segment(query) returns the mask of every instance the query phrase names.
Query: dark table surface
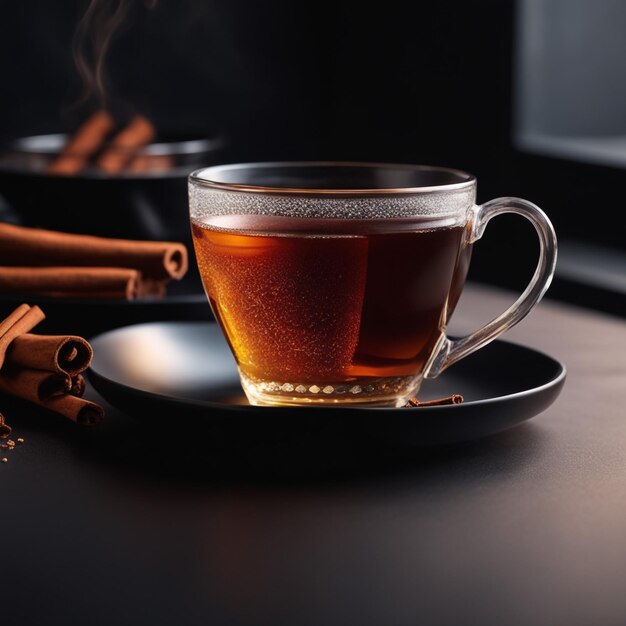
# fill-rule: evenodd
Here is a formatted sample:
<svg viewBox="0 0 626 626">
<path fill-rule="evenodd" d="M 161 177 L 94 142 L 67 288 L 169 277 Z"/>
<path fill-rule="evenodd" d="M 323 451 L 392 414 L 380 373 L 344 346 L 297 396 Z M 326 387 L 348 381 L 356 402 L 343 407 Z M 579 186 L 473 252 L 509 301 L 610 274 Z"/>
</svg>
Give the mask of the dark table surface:
<svg viewBox="0 0 626 626">
<path fill-rule="evenodd" d="M 27 440 L 0 468 L 0 624 L 126 625 L 147 624 L 325 624 L 568 624 L 623 624 L 626 619 L 626 414 L 626 323 L 622 319 L 546 300 L 505 338 L 545 351 L 568 365 L 568 377 L 562 394 L 548 410 L 523 425 L 480 441 L 444 449 L 397 452 L 387 450 L 355 451 L 346 441 L 299 449 L 275 439 L 257 444 L 210 440 L 189 432 L 172 416 L 170 430 L 152 429 L 111 408 L 90 388 L 87 396 L 103 403 L 108 412 L 103 425 L 84 430 L 19 404 L 5 410 L 17 435 Z M 502 310 L 514 298 L 511 293 L 472 284 L 464 295 L 451 328 L 459 332 L 470 330 Z"/>
</svg>

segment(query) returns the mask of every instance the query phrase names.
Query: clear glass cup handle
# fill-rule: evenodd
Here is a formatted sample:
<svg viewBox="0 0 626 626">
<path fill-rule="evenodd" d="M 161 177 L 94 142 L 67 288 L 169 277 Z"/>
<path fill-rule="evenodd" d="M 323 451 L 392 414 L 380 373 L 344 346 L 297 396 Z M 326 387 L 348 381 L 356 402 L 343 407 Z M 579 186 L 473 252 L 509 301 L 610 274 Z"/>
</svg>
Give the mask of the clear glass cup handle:
<svg viewBox="0 0 626 626">
<path fill-rule="evenodd" d="M 482 205 L 473 207 L 470 224 L 471 228 L 468 242 L 472 243 L 481 238 L 489 221 L 498 214 L 513 213 L 521 215 L 528 219 L 536 229 L 540 243 L 539 260 L 533 276 L 526 289 L 516 301 L 503 313 L 478 330 L 462 338 L 452 339 L 443 334 L 426 370 L 425 378 L 434 378 L 451 365 L 492 341 L 524 318 L 540 300 L 550 285 L 555 269 L 557 254 L 557 242 L 554 228 L 545 213 L 536 205 L 523 199 L 512 197 L 505 197 L 492 200 Z"/>
</svg>

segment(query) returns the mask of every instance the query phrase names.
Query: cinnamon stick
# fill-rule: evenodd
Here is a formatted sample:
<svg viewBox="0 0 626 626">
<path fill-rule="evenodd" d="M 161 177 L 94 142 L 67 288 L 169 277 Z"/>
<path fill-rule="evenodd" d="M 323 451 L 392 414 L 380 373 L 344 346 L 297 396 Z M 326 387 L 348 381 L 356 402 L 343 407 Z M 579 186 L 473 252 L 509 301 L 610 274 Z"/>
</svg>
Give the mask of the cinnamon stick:
<svg viewBox="0 0 626 626">
<path fill-rule="evenodd" d="M 182 243 L 155 241 L 139 241 L 73 234 L 0 223 L 0 266 L 55 266 L 114 267 L 131 268 L 140 271 L 146 278 L 159 279 L 171 278 L 180 280 L 188 270 L 188 256 L 186 247 Z"/>
<path fill-rule="evenodd" d="M 0 375 L 0 391 L 22 399 L 42 407 L 67 418 L 79 424 L 89 426 L 96 425 L 103 419 L 104 411 L 99 405 L 80 397 L 84 390 L 84 380 L 81 376 L 71 379 L 59 374 L 35 370 L 18 369 Z"/>
<path fill-rule="evenodd" d="M 98 405 L 90 401 L 71 395 L 67 394 L 59 397 L 54 397 L 47 401 L 39 404 L 45 408 L 61 415 L 83 426 L 94 426 L 100 423 L 104 416 L 104 409 Z"/>
<path fill-rule="evenodd" d="M 85 393 L 85 381 L 83 375 L 69 376 L 64 374 L 36 369 L 9 367 L 5 367 L 0 374 L 0 391 L 32 402 L 46 402 L 52 398 L 68 394 L 80 397 Z"/>
<path fill-rule="evenodd" d="M 137 288 L 137 298 L 148 297 L 160 298 L 165 296 L 167 292 L 167 286 L 168 280 L 164 279 L 158 280 L 146 278 L 140 278 Z"/>
<path fill-rule="evenodd" d="M 93 356 L 93 351 L 90 345 L 85 339 L 75 336 L 65 336 L 39 335 L 27 333 L 18 336 L 12 342 L 6 354 L 6 362 L 9 366 L 51 371 L 68 376 L 75 376 L 87 369 Z"/>
<path fill-rule="evenodd" d="M 45 402 L 51 398 L 69 393 L 72 386 L 71 378 L 62 374 L 39 370 L 20 368 L 4 368 L 0 374 L 0 391 L 36 403 Z"/>
<path fill-rule="evenodd" d="M 85 378 L 80 374 L 71 378 L 71 386 L 68 393 L 71 395 L 78 397 L 83 397 L 86 387 Z"/>
<path fill-rule="evenodd" d="M 74 372 L 83 371 L 88 365 L 92 355 L 91 347 L 84 339 L 77 337 L 60 337 L 56 336 L 44 337 L 40 340 L 28 332 L 45 317 L 40 308 L 22 304 L 6 318 L 0 321 L 0 391 L 34 403 L 83 425 L 94 425 L 100 422 L 104 415 L 104 410 L 96 404 L 81 398 L 85 388 L 84 377 L 78 373 L 71 375 L 67 371 Z M 44 367 L 54 366 L 54 371 L 22 366 L 24 361 L 30 365 L 35 364 Z M 5 362 L 5 355 L 10 351 L 14 360 L 11 364 Z M 41 346 L 41 354 L 37 354 L 37 345 Z M 0 436 L 5 436 L 6 427 Z M 0 425 L 5 425 L 2 417 Z M 17 340 L 17 349 L 13 344 Z"/>
<path fill-rule="evenodd" d="M 131 160 L 138 149 L 147 144 L 153 139 L 156 133 L 154 127 L 148 119 L 139 114 L 131 119 L 128 125 L 117 134 L 97 160 L 97 166 L 106 173 L 113 174 L 121 172 Z"/>
<path fill-rule="evenodd" d="M 433 406 L 452 405 L 459 404 L 463 403 L 464 399 L 462 395 L 458 394 L 452 394 L 452 395 L 441 398 L 425 401 L 421 401 L 416 398 L 410 398 L 405 406 L 408 407 L 426 407 Z"/>
<path fill-rule="evenodd" d="M 16 309 L 5 319 L 0 321 L 0 370 L 4 364 L 6 351 L 13 340 L 18 336 L 22 334 L 27 333 L 46 317 L 38 306 L 31 307 L 26 304 L 22 304 Z"/>
<path fill-rule="evenodd" d="M 79 173 L 86 165 L 89 160 L 102 146 L 106 138 L 113 129 L 115 124 L 111 115 L 105 111 L 97 111 L 82 124 L 69 140 L 57 157 L 50 165 L 47 171 L 53 174 L 73 175 Z"/>
<path fill-rule="evenodd" d="M 128 171 L 134 173 L 157 173 L 169 171 L 174 168 L 174 162 L 172 156 L 166 155 L 139 154 L 133 157 L 127 168 Z"/>
<path fill-rule="evenodd" d="M 0 291 L 7 293 L 18 293 L 41 296 L 75 298 L 111 298 L 134 299 L 137 294 L 137 287 L 139 279 L 139 272 L 133 269 L 96 267 L 92 268 L 84 267 L 2 267 L 0 269 Z"/>
<path fill-rule="evenodd" d="M 6 423 L 4 416 L 0 412 L 0 439 L 5 439 L 9 437 L 12 431 L 12 427 Z"/>
</svg>

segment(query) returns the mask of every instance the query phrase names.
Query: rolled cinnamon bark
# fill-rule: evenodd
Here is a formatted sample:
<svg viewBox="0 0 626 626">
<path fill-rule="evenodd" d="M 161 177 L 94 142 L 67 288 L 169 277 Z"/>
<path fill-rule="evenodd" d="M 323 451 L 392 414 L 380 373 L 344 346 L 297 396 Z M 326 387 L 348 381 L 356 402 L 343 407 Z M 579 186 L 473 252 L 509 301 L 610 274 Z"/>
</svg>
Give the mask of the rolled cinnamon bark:
<svg viewBox="0 0 626 626">
<path fill-rule="evenodd" d="M 7 293 L 18 293 L 41 296 L 75 298 L 109 298 L 134 299 L 137 294 L 137 286 L 140 275 L 137 270 L 124 268 L 78 267 L 0 267 L 0 291 Z"/>
<path fill-rule="evenodd" d="M 36 403 L 44 402 L 54 397 L 69 393 L 72 387 L 72 381 L 70 377 L 62 374 L 40 370 L 20 368 L 4 368 L 0 374 L 0 391 Z"/>
<path fill-rule="evenodd" d="M 85 339 L 75 336 L 63 336 L 41 335 L 27 333 L 18 336 L 12 342 L 6 354 L 6 364 L 15 367 L 44 370 L 70 376 L 75 376 L 87 369 L 93 356 L 93 351 L 90 345 Z"/>
<path fill-rule="evenodd" d="M 137 298 L 147 297 L 160 298 L 165 296 L 167 292 L 167 283 L 170 282 L 166 279 L 159 280 L 140 278 L 137 289 Z"/>
<path fill-rule="evenodd" d="M 157 173 L 171 170 L 174 166 L 174 161 L 171 155 L 163 155 L 139 154 L 131 159 L 131 161 L 127 167 L 127 171 L 134 173 Z"/>
<path fill-rule="evenodd" d="M 100 423 L 104 416 L 104 409 L 100 406 L 92 402 L 85 399 L 69 393 L 57 393 L 50 395 L 43 399 L 39 398 L 37 389 L 17 393 L 13 391 L 8 391 L 8 393 L 58 414 L 84 426 L 94 426 Z M 47 374 L 52 377 L 57 376 L 56 374 Z"/>
<path fill-rule="evenodd" d="M 13 339 L 22 334 L 27 333 L 46 317 L 38 306 L 31 307 L 26 304 L 22 304 L 16 309 L 5 319 L 0 322 L 0 370 L 3 366 L 6 352 Z"/>
<path fill-rule="evenodd" d="M 139 149 L 140 148 L 151 141 L 155 135 L 155 130 L 153 125 L 143 116 L 137 115 L 131 119 L 128 125 L 117 134 L 97 160 L 96 165 L 105 172 L 111 174 L 119 173 L 125 168 Z"/>
<path fill-rule="evenodd" d="M 45 402 L 39 404 L 49 410 L 59 414 L 83 426 L 94 426 L 100 423 L 104 416 L 104 409 L 100 406 L 92 402 L 69 394 L 54 397 Z"/>
<path fill-rule="evenodd" d="M 71 386 L 68 394 L 78 397 L 83 397 L 86 387 L 85 378 L 80 374 L 71 378 Z"/>
<path fill-rule="evenodd" d="M 89 426 L 95 425 L 102 421 L 104 414 L 103 408 L 96 404 L 80 397 L 84 390 L 84 380 L 81 375 L 72 379 L 60 374 L 28 369 L 16 369 L 0 375 L 0 391 L 27 401 L 59 414 L 79 424 Z"/>
<path fill-rule="evenodd" d="M 69 140 L 58 156 L 50 165 L 47 171 L 53 174 L 73 175 L 80 172 L 86 165 L 88 161 L 102 146 L 106 138 L 113 129 L 115 124 L 111 115 L 105 111 L 97 111 L 82 124 Z"/>
<path fill-rule="evenodd" d="M 146 278 L 158 279 L 171 278 L 180 280 L 188 270 L 188 256 L 186 247 L 182 243 L 154 241 L 139 241 L 73 234 L 0 223 L 0 266 L 71 266 L 94 267 L 121 267 L 139 270 Z"/>
</svg>

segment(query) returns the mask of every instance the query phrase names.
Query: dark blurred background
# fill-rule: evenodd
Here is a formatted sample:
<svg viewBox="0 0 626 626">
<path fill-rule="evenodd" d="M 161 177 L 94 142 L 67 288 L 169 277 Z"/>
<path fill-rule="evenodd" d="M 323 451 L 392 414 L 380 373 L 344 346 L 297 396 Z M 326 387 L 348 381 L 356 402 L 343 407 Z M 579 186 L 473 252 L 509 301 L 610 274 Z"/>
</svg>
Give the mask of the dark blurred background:
<svg viewBox="0 0 626 626">
<path fill-rule="evenodd" d="M 561 243 L 558 276 L 548 295 L 625 315 L 626 249 L 620 219 L 623 212 L 622 189 L 626 176 L 626 4 L 621 0 L 458 0 L 370 3 L 254 0 L 159 0 L 153 9 L 136 0 L 113 41 L 107 63 L 110 103 L 121 110 L 147 113 L 159 129 L 224 135 L 229 139 L 223 161 L 294 159 L 339 159 L 437 164 L 465 169 L 477 175 L 479 203 L 500 195 L 520 195 L 542 206 L 554 223 Z M 2 96 L 0 100 L 0 141 L 7 142 L 19 136 L 72 130 L 85 115 L 85 109 L 75 106 L 81 86 L 71 54 L 72 37 L 86 1 L 6 0 L 0 4 L 0 56 L 2 67 Z M 523 287 L 532 272 L 536 250 L 533 231 L 521 218 L 505 216 L 492 223 L 476 250 L 470 278 L 517 289 Z"/>
</svg>

